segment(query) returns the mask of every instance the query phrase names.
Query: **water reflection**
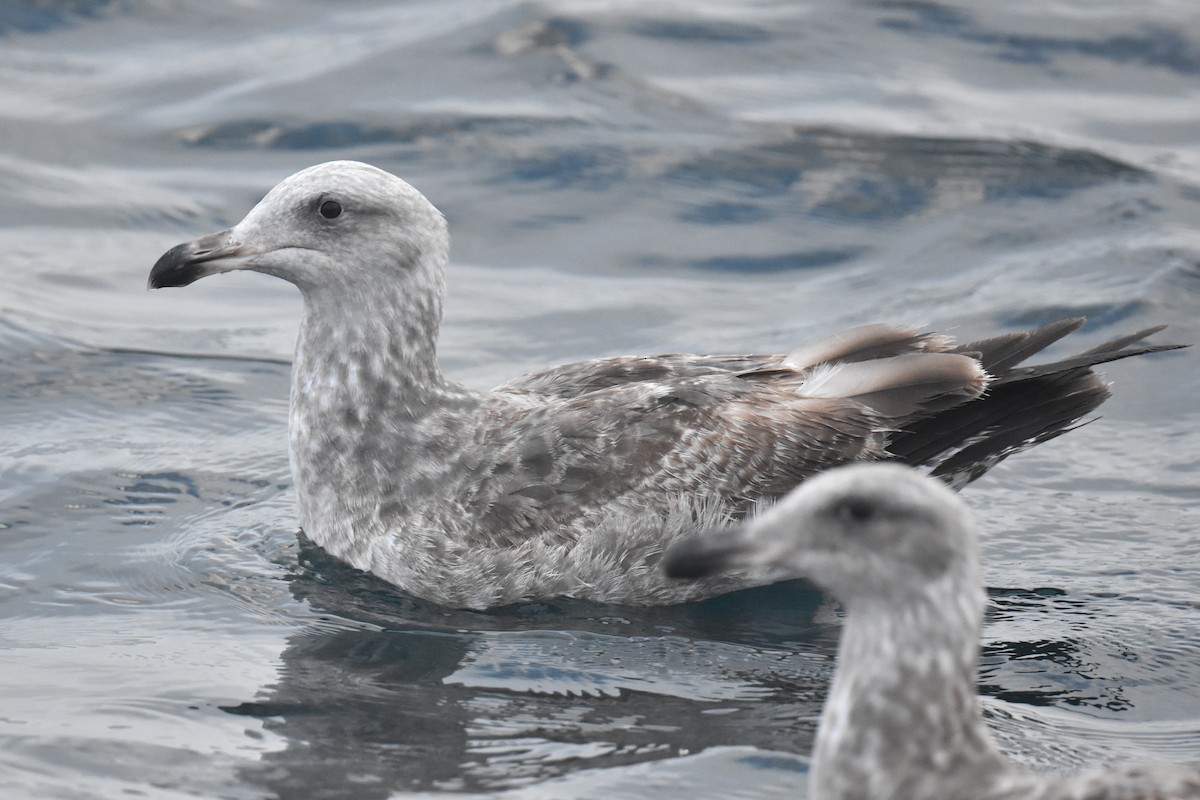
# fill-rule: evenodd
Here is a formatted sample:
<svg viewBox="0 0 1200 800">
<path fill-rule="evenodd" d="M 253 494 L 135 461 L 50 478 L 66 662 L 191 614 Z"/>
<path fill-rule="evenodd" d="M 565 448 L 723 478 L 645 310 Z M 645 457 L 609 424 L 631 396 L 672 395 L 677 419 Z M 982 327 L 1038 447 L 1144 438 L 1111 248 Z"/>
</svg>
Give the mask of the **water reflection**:
<svg viewBox="0 0 1200 800">
<path fill-rule="evenodd" d="M 619 767 L 724 745 L 753 745 L 762 749 L 807 752 L 828 679 L 837 626 L 813 620 L 822 600 L 798 583 L 747 592 L 691 606 L 656 609 L 631 609 L 570 602 L 528 605 L 482 613 L 453 611 L 395 595 L 386 584 L 336 563 L 306 542 L 299 559 L 307 566 L 291 576 L 292 595 L 309 605 L 318 620 L 288 638 L 277 682 L 252 700 L 225 710 L 262 719 L 265 729 L 284 738 L 286 746 L 242 771 L 242 778 L 279 795 L 385 797 L 397 789 L 494 790 L 557 777 L 587 767 Z"/>
</svg>

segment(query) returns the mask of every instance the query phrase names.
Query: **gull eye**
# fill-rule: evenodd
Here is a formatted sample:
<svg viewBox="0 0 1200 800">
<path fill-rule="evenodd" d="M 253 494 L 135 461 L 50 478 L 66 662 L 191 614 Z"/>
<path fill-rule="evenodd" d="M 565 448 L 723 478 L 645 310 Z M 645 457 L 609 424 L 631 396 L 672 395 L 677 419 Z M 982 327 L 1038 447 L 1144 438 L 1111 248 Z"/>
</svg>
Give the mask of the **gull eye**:
<svg viewBox="0 0 1200 800">
<path fill-rule="evenodd" d="M 343 209 L 341 204 L 333 200 L 325 200 L 319 207 L 319 212 L 325 219 L 334 219 L 341 215 Z"/>
<path fill-rule="evenodd" d="M 847 498 L 837 505 L 835 511 L 838 518 L 845 522 L 860 524 L 867 522 L 874 518 L 876 510 L 873 504 L 867 500 L 860 498 Z"/>
</svg>

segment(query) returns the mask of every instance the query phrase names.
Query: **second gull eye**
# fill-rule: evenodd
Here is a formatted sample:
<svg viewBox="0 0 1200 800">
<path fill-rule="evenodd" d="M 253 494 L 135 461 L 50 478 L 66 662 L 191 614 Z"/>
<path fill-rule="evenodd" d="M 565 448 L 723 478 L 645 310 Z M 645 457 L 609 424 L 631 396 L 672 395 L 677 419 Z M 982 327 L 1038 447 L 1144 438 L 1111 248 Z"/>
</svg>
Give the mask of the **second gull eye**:
<svg viewBox="0 0 1200 800">
<path fill-rule="evenodd" d="M 875 506 L 867 500 L 860 498 L 847 498 L 837 506 L 836 513 L 844 522 L 864 523 L 872 519 L 875 515 Z"/>
</svg>

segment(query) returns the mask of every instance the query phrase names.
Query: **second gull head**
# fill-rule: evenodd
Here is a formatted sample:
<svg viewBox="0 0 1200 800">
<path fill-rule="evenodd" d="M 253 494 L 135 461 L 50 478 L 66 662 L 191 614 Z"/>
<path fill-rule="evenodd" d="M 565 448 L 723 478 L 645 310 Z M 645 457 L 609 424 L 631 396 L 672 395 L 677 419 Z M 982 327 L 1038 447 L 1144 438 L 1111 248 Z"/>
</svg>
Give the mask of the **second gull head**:
<svg viewBox="0 0 1200 800">
<path fill-rule="evenodd" d="M 782 578 L 803 577 L 848 603 L 867 597 L 893 598 L 921 590 L 929 583 L 951 571 L 969 574 L 977 560 L 977 542 L 965 503 L 943 483 L 925 478 L 912 469 L 894 464 L 862 464 L 816 475 L 770 510 L 749 524 L 708 537 L 698 537 L 676 547 L 667 559 L 667 571 L 680 577 L 697 577 L 734 568 L 772 569 Z"/>
</svg>

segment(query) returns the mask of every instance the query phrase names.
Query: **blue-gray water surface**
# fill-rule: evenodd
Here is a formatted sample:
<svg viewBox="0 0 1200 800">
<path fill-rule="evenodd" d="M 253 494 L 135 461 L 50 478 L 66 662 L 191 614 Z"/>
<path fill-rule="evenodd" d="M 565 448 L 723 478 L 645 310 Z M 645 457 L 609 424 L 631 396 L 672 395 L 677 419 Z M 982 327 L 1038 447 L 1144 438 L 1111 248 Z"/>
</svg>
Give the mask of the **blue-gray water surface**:
<svg viewBox="0 0 1200 800">
<path fill-rule="evenodd" d="M 1090 323 L 1072 338 L 1078 350 L 1125 331 L 1166 322 L 1162 341 L 1200 342 L 1200 13 L 1186 0 L 1016 0 L 1002 4 L 911 2 L 437 0 L 273 3 L 242 0 L 15 0 L 0 4 L 0 792 L 4 798 L 349 798 L 487 796 L 514 798 L 802 797 L 817 716 L 833 669 L 839 610 L 802 585 L 786 584 L 687 606 L 647 610 L 559 601 L 471 614 L 422 603 L 335 562 L 299 536 L 286 455 L 287 380 L 300 300 L 292 286 L 255 274 L 222 275 L 183 290 L 143 291 L 149 267 L 171 245 L 235 223 L 266 190 L 296 169 L 334 158 L 363 159 L 409 179 L 449 216 L 455 246 L 441 356 L 450 375 L 481 388 L 548 363 L 619 353 L 785 351 L 819 331 L 871 321 L 922 323 L 972 338 L 1083 313 Z M 1043 771 L 1138 757 L 1200 763 L 1200 355 L 1195 349 L 1108 365 L 1115 393 L 1097 421 L 1005 463 L 963 492 L 982 519 L 990 596 L 980 687 L 988 722 L 1010 756 Z"/>
</svg>

